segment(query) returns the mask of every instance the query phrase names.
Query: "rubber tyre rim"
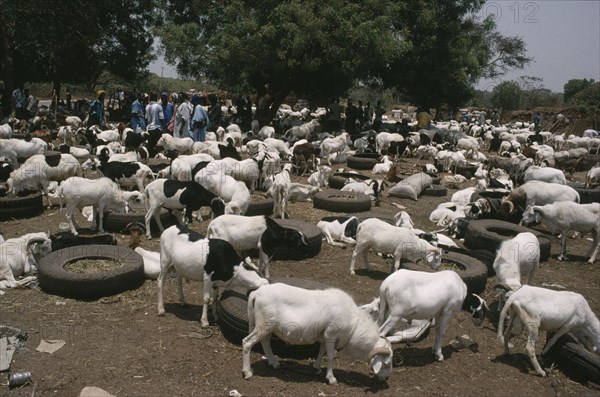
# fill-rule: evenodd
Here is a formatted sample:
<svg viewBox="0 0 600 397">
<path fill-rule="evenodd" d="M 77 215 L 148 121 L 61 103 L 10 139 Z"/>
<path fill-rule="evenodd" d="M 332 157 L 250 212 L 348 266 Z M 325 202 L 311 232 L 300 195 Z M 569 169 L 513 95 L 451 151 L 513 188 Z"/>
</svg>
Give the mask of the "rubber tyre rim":
<svg viewBox="0 0 600 397">
<path fill-rule="evenodd" d="M 26 196 L 20 197 L 0 197 L 0 220 L 5 221 L 4 220 L 29 218 L 37 216 L 43 213 L 44 209 L 42 196 L 40 192 Z"/>
<path fill-rule="evenodd" d="M 447 195 L 449 190 L 445 187 L 438 185 L 432 185 L 432 186 L 425 189 L 421 194 L 421 195 L 442 197 Z"/>
<path fill-rule="evenodd" d="M 596 383 L 600 380 L 600 355 L 592 353 L 586 349 L 573 337 L 571 332 L 559 338 L 546 355 L 543 356 L 545 360 L 556 363 L 560 369 L 564 372 L 571 378 L 579 382 L 586 382 L 590 381 Z"/>
<path fill-rule="evenodd" d="M 298 220 L 286 219 L 275 219 L 276 222 L 282 226 L 287 228 L 291 228 L 301 232 L 304 234 L 308 243 L 308 247 L 300 249 L 292 249 L 288 247 L 279 247 L 275 250 L 272 260 L 301 260 L 314 257 L 320 253 L 322 246 L 322 230 L 316 226 L 310 223 Z"/>
<path fill-rule="evenodd" d="M 77 246 L 90 245 L 117 245 L 117 239 L 111 234 L 106 233 L 102 234 L 95 234 L 95 231 L 88 229 L 78 229 L 79 236 L 73 236 L 70 231 L 66 231 L 53 234 L 50 237 L 52 241 L 52 251 L 57 251 L 61 249 Z"/>
<path fill-rule="evenodd" d="M 78 246 L 55 251 L 41 259 L 38 269 L 38 281 L 41 288 L 48 293 L 74 299 L 91 300 L 120 293 L 127 290 L 140 287 L 145 281 L 143 258 L 137 253 L 125 247 L 106 245 L 91 245 L 87 246 Z M 90 273 L 78 273 L 67 271 L 64 267 L 69 263 L 82 259 L 102 259 L 102 258 L 115 260 L 121 263 L 120 267 L 106 271 Z"/>
<path fill-rule="evenodd" d="M 329 191 L 320 191 L 314 196 L 313 203 L 314 208 L 326 210 L 334 212 L 347 212 L 351 213 L 369 211 L 371 207 L 371 198 L 364 194 L 355 192 Z"/>
<path fill-rule="evenodd" d="M 485 291 L 488 275 L 488 270 L 487 266 L 476 258 L 456 252 L 444 251 L 442 257 L 442 262 L 447 261 L 452 261 L 464 269 L 456 272 L 466 284 L 468 292 L 476 294 L 480 294 Z M 425 267 L 412 262 L 401 263 L 401 268 L 416 271 L 434 272 L 436 271 L 428 267 Z"/>
<path fill-rule="evenodd" d="M 328 180 L 328 187 L 335 189 L 341 189 L 345 185 L 347 178 L 353 178 L 363 180 L 369 179 L 369 177 L 365 175 L 361 174 L 357 174 L 348 172 L 344 172 L 342 173 L 336 173 L 330 176 Z"/>
<path fill-rule="evenodd" d="M 249 334 L 246 291 L 239 289 L 226 289 L 221 295 L 217 303 L 217 309 L 221 331 L 226 338 L 234 344 L 241 345 L 242 340 Z M 290 345 L 285 343 L 278 338 L 274 336 L 271 339 L 271 346 L 274 353 L 278 356 L 284 358 L 294 358 L 298 359 L 313 358 L 317 356 L 319 349 L 319 344 L 303 345 Z M 272 283 L 278 282 L 302 288 L 314 290 L 331 288 L 329 286 L 310 280 L 295 278 L 285 278 L 273 277 L 268 280 Z M 262 345 L 258 343 L 253 347 L 253 351 L 262 352 Z"/>
<path fill-rule="evenodd" d="M 352 169 L 362 170 L 372 170 L 373 168 L 379 161 L 375 158 L 362 158 L 355 155 L 348 157 L 346 165 Z"/>
<path fill-rule="evenodd" d="M 145 225 L 145 213 L 141 212 L 120 213 L 110 212 L 104 213 L 103 224 L 104 230 L 109 232 L 120 233 L 130 222 L 138 222 Z M 175 216 L 171 214 L 168 210 L 162 208 L 159 215 L 162 224 L 165 229 L 173 225 L 177 225 L 177 220 Z M 161 233 L 153 216 L 150 223 L 151 235 L 154 236 L 160 236 Z"/>
<path fill-rule="evenodd" d="M 272 198 L 267 199 L 254 201 L 249 203 L 249 205 L 244 215 L 246 216 L 250 216 L 265 215 L 269 216 L 273 214 L 274 202 Z"/>
<path fill-rule="evenodd" d="M 549 237 L 535 230 L 522 226 L 499 220 L 485 219 L 487 220 L 476 220 L 471 222 L 467 228 L 464 240 L 465 246 L 470 249 L 484 249 L 496 253 L 501 243 L 514 237 L 519 233 L 524 232 L 531 232 L 537 237 L 540 244 L 540 261 L 545 261 L 550 258 L 551 250 L 551 241 Z"/>
</svg>

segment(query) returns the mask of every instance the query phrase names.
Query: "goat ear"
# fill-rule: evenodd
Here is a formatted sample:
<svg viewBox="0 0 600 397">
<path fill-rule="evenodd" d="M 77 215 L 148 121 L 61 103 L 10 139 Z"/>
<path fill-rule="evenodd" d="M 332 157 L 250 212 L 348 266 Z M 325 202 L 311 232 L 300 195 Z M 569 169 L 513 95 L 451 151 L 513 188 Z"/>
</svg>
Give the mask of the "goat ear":
<svg viewBox="0 0 600 397">
<path fill-rule="evenodd" d="M 542 210 L 540 208 L 534 207 L 533 210 L 534 218 L 536 222 L 536 223 L 540 223 L 544 215 Z"/>
</svg>

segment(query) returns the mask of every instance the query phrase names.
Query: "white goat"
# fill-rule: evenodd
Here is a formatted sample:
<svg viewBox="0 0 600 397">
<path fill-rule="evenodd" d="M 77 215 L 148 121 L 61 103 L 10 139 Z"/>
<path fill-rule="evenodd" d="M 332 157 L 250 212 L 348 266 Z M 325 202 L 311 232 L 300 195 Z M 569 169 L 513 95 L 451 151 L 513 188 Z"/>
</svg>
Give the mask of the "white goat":
<svg viewBox="0 0 600 397">
<path fill-rule="evenodd" d="M 372 172 L 375 174 L 387 174 L 390 170 L 394 163 L 390 160 L 389 156 L 385 155 L 386 156 L 383 156 L 380 163 L 374 165 Z"/>
<path fill-rule="evenodd" d="M 208 317 L 208 306 L 213 290 L 221 286 L 255 288 L 268 284 L 267 280 L 261 277 L 253 270 L 245 269 L 245 263 L 238 255 L 230 244 L 224 240 L 204 238 L 193 230 L 177 225 L 167 229 L 161 234 L 160 243 L 160 257 L 161 269 L 157 284 L 158 294 L 158 314 L 163 315 L 165 311 L 163 297 L 164 283 L 168 272 L 172 267 L 176 271 L 180 305 L 186 305 L 182 287 L 182 279 L 203 281 L 203 308 L 201 318 L 201 327 L 205 328 L 209 326 Z M 213 313 L 216 318 L 216 306 L 213 306 Z"/>
<path fill-rule="evenodd" d="M 503 284 L 506 288 L 500 289 L 498 311 L 502 308 L 505 295 L 502 291 L 507 288 L 514 291 L 521 287 L 521 276 L 527 276 L 527 282 L 524 284 L 530 284 L 539 264 L 540 256 L 540 249 L 539 242 L 536 236 L 529 232 L 523 232 L 511 239 L 502 242 L 497 251 L 495 260 L 493 264 L 493 268 L 496 274 L 496 278 L 497 284 Z"/>
<path fill-rule="evenodd" d="M 340 152 L 347 148 L 347 143 L 349 139 L 349 133 L 345 132 L 333 138 L 327 138 L 323 140 L 320 146 L 321 154 L 320 152 L 322 158 L 329 159 L 330 154 Z"/>
<path fill-rule="evenodd" d="M 369 249 L 372 248 L 376 252 L 384 254 L 390 254 L 394 256 L 394 261 L 390 271 L 393 272 L 399 269 L 401 259 L 416 261 L 421 259 L 425 259 L 432 269 L 437 269 L 441 265 L 442 250 L 417 237 L 408 229 L 393 226 L 376 218 L 370 218 L 360 223 L 357 229 L 356 239 L 357 243 L 351 259 L 350 274 L 355 275 L 355 264 L 356 258 L 361 256 L 366 269 L 370 271 L 370 266 L 368 260 Z"/>
<path fill-rule="evenodd" d="M 307 183 L 313 186 L 322 187 L 328 186 L 328 180 L 333 170 L 328 166 L 323 165 L 319 167 L 317 171 L 312 173 L 308 178 Z"/>
<path fill-rule="evenodd" d="M 143 202 L 144 198 L 142 193 L 135 191 L 129 192 L 121 191 L 116 183 L 107 178 L 101 178 L 93 180 L 77 177 L 72 177 L 62 182 L 57 191 L 60 198 L 60 203 L 62 211 L 63 199 L 66 204 L 66 215 L 70 228 L 72 234 L 77 236 L 76 223 L 73 219 L 73 214 L 75 207 L 81 211 L 83 207 L 91 205 L 97 210 L 93 213 L 98 216 L 98 228 L 100 233 L 104 232 L 103 225 L 104 212 L 111 211 L 126 212 L 129 201 Z"/>
<path fill-rule="evenodd" d="M 16 238 L 0 241 L 0 295 L 3 295 L 3 289 L 21 287 L 37 279 L 35 276 L 27 276 L 20 280 L 14 279 L 25 274 L 32 273 L 37 271 L 37 263 L 41 257 L 47 255 L 52 251 L 51 242 L 47 233 L 42 232 L 40 233 L 30 233 Z"/>
<path fill-rule="evenodd" d="M 524 182 L 528 182 L 533 180 L 537 180 L 549 183 L 555 183 L 563 185 L 566 185 L 566 178 L 563 171 L 550 167 L 529 166 L 525 171 L 523 177 Z"/>
<path fill-rule="evenodd" d="M 593 237 L 593 243 L 586 257 L 590 257 L 589 262 L 593 264 L 600 248 L 599 238 L 600 230 L 600 203 L 582 204 L 566 201 L 539 206 L 531 206 L 523 213 L 523 225 L 530 225 L 543 223 L 550 229 L 552 233 L 559 230 L 561 234 L 561 245 L 558 260 L 568 260 L 566 249 L 566 243 L 568 231 L 572 230 L 584 233 L 591 232 Z"/>
<path fill-rule="evenodd" d="M 589 338 L 593 343 L 594 351 L 600 351 L 600 322 L 597 317 L 592 311 L 586 299 L 580 294 L 568 291 L 557 291 L 525 285 L 510 295 L 500 315 L 497 338 L 500 343 L 504 343 L 505 354 L 509 354 L 509 340 L 512 335 L 512 328 L 516 327 L 515 334 L 519 334 L 527 328 L 528 336 L 526 349 L 532 365 L 538 374 L 545 378 L 546 373 L 538 363 L 535 352 L 535 343 L 540 329 L 549 332 L 555 331 L 551 338 L 547 336 L 547 342 L 543 350 L 542 355 L 548 352 L 561 336 L 571 331 L 579 340 L 580 336 Z M 504 324 L 507 317 L 509 317 L 509 322 L 506 331 L 504 331 Z"/>
<path fill-rule="evenodd" d="M 278 216 L 283 219 L 288 214 L 288 198 L 291 181 L 291 171 L 292 165 L 288 163 L 285 165 L 280 173 L 276 174 L 274 180 L 272 188 L 272 192 L 274 203 L 274 216 Z"/>
<path fill-rule="evenodd" d="M 585 187 L 590 189 L 593 184 L 596 185 L 599 183 L 600 179 L 600 164 L 596 164 L 594 167 L 589 170 L 586 176 L 586 180 Z"/>
<path fill-rule="evenodd" d="M 324 218 L 317 223 L 317 225 L 321 230 L 328 244 L 341 247 L 345 247 L 345 243 L 354 245 L 356 242 L 356 234 L 359 223 L 358 218 L 351 216 L 353 217 L 328 217 Z M 333 240 L 335 240 L 341 241 L 339 242 Z"/>
<path fill-rule="evenodd" d="M 295 126 L 291 128 L 285 132 L 284 137 L 288 139 L 291 143 L 300 139 L 308 139 L 315 129 L 320 123 L 314 119 L 309 122 L 299 126 Z"/>
<path fill-rule="evenodd" d="M 376 324 L 371 320 L 365 312 L 358 308 L 351 297 L 343 291 L 332 288 L 324 290 L 307 290 L 279 283 L 263 286 L 250 293 L 248 300 L 248 314 L 250 334 L 243 340 L 243 375 L 247 379 L 253 376 L 250 363 L 250 349 L 260 341 L 269 364 L 275 369 L 279 367 L 279 363 L 274 356 L 270 344 L 270 338 L 272 333 L 287 343 L 304 345 L 319 342 L 320 348 L 313 367 L 320 372 L 322 358 L 327 352 L 327 369 L 326 378 L 330 384 L 338 383 L 332 371 L 336 349 L 354 359 L 365 360 L 380 380 L 387 380 L 391 372 L 393 351 L 388 340 L 379 336 Z M 291 333 L 290 324 L 295 324 Z"/>
<path fill-rule="evenodd" d="M 436 333 L 432 351 L 438 361 L 444 360 L 441 347 L 444 334 L 453 315 L 462 310 L 468 312 L 476 325 L 481 325 L 486 316 L 487 306 L 484 300 L 477 295 L 467 292 L 467 286 L 456 272 L 449 270 L 431 273 L 401 269 L 387 277 L 380 286 L 380 306 L 378 323 L 380 336 L 384 337 L 396 327 L 403 318 L 409 322 L 413 320 L 422 320 L 435 318 Z"/>
<path fill-rule="evenodd" d="M 190 137 L 180 138 L 174 137 L 169 134 L 164 133 L 161 137 L 156 145 L 162 147 L 166 150 L 176 150 L 183 154 L 191 154 L 194 141 Z"/>
</svg>

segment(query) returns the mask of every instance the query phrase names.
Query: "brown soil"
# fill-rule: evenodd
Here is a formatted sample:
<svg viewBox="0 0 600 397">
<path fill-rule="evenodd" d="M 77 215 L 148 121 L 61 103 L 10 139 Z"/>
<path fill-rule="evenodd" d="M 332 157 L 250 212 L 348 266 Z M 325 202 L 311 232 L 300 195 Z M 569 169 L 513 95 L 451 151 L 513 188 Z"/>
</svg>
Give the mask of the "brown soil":
<svg viewBox="0 0 600 397">
<path fill-rule="evenodd" d="M 431 353 L 434 331 L 419 343 L 394 345 L 394 362 L 398 363 L 386 384 L 375 379 L 364 362 L 353 362 L 340 353 L 333 363 L 338 385 L 327 386 L 324 375 L 313 374 L 310 360 L 287 360 L 280 370 L 272 370 L 258 352 L 251 355 L 254 377 L 247 381 L 242 378 L 242 355 L 240 347 L 227 341 L 212 318 L 210 329 L 201 329 L 199 325 L 202 300 L 202 284 L 198 282 L 183 283 L 188 305 L 182 308 L 178 302 L 175 279 L 166 280 L 166 315 L 158 318 L 156 306 L 156 282 L 148 279 L 141 288 L 108 299 L 86 302 L 48 295 L 37 288 L 9 290 L 0 299 L 0 323 L 21 328 L 29 336 L 24 348 L 14 356 L 10 372 L 31 371 L 37 396 L 76 396 L 84 386 L 97 386 L 119 396 L 226 396 L 234 389 L 244 396 L 267 395 L 309 396 L 400 395 L 600 395 L 600 388 L 592 384 L 585 385 L 572 381 L 556 368 L 550 369 L 546 379 L 535 375 L 524 352 L 525 336 L 515 337 L 511 356 L 503 356 L 503 348 L 495 341 L 498 316 L 492 276 L 483 297 L 493 309 L 481 327 L 475 327 L 466 315 L 460 314 L 452 319 L 443 341 L 444 362 L 435 362 Z M 309 278 L 340 288 L 352 294 L 358 304 L 368 303 L 377 295 L 380 283 L 388 275 L 390 260 L 370 254 L 372 270 L 368 272 L 359 268 L 355 277 L 348 274 L 352 248 L 331 247 L 324 242 L 322 250 L 317 257 L 301 261 L 273 261 L 271 268 L 272 276 Z M 598 261 L 592 266 L 581 258 L 591 243 L 585 238 L 569 239 L 568 245 L 573 261 L 557 262 L 558 240 L 554 237 L 552 241 L 553 258 L 542 264 L 534 279 L 534 284 L 560 284 L 585 296 L 594 312 L 600 315 L 600 266 Z M 398 210 L 391 202 L 406 206 L 416 226 L 428 231 L 437 229 L 428 219 L 430 211 L 441 202 L 449 201 L 454 189 L 445 197 L 423 196 L 417 201 L 387 197 L 372 211 L 394 213 Z M 0 223 L 0 233 L 7 238 L 38 231 L 58 232 L 58 224 L 66 220 L 56 207 L 35 218 Z M 312 203 L 292 203 L 289 217 L 314 223 L 330 213 L 312 208 Z M 48 339 L 63 339 L 67 344 L 52 355 L 35 351 L 39 341 Z M 33 385 L 9 391 L 6 380 L 0 382 L 0 396 L 31 396 Z M 456 350 L 450 344 L 451 340 L 466 334 L 476 343 L 470 349 Z M 158 251 L 159 238 L 141 241 L 142 248 Z M 541 352 L 546 338 L 542 331 L 537 342 L 537 353 Z M 196 231 L 205 232 L 208 220 L 192 225 Z M 120 246 L 127 246 L 130 237 L 117 234 Z M 78 219 L 82 226 L 90 225 L 80 215 Z M 575 176 L 582 182 L 585 174 L 579 173 Z M 409 170 L 412 162 L 403 164 Z"/>
</svg>

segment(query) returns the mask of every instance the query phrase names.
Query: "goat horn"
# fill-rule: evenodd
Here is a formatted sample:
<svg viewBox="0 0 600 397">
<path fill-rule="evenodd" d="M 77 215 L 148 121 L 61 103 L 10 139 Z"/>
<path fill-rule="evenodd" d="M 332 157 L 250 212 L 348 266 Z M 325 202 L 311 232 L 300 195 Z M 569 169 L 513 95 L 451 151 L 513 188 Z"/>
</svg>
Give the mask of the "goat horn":
<svg viewBox="0 0 600 397">
<path fill-rule="evenodd" d="M 389 356 L 393 353 L 387 348 L 383 347 L 379 347 L 370 351 L 368 355 L 368 362 L 370 362 L 374 357 L 378 355 Z"/>
<path fill-rule="evenodd" d="M 505 292 L 512 292 L 512 290 L 507 284 L 503 283 L 496 283 L 493 288 L 496 289 L 498 288 L 499 289 L 505 290 Z"/>
<path fill-rule="evenodd" d="M 29 240 L 26 246 L 26 250 L 29 250 L 31 246 L 32 245 L 36 243 L 42 243 L 46 241 L 47 239 L 48 238 L 43 238 L 37 237 L 39 238 L 33 238 Z"/>
</svg>

